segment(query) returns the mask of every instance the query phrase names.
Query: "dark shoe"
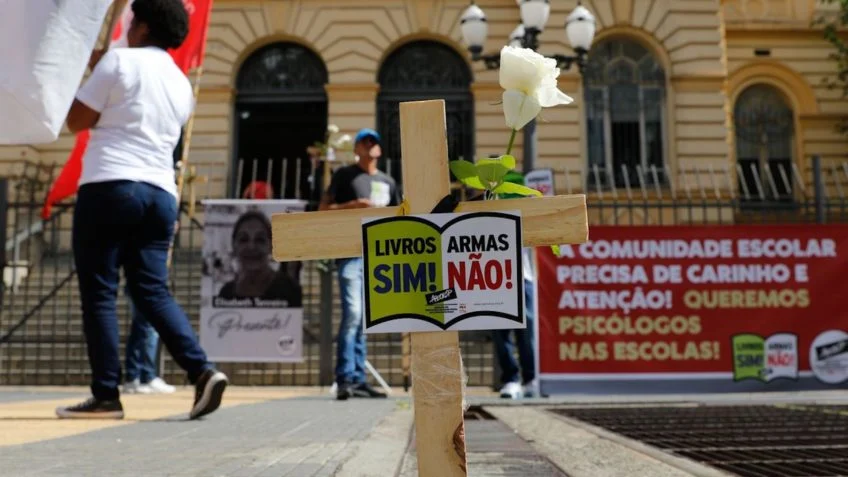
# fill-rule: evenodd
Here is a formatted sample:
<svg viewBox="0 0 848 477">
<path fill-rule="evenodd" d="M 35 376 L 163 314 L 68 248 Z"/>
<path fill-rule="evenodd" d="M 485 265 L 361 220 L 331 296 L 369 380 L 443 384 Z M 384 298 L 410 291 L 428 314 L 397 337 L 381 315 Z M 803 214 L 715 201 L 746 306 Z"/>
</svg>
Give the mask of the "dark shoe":
<svg viewBox="0 0 848 477">
<path fill-rule="evenodd" d="M 55 412 L 59 418 L 66 419 L 117 419 L 119 420 L 124 418 L 124 414 L 121 402 L 119 400 L 105 401 L 98 400 L 92 397 L 87 400 L 77 405 L 65 407 L 58 407 Z"/>
<path fill-rule="evenodd" d="M 371 386 L 367 383 L 360 383 L 353 386 L 352 391 L 354 397 L 382 398 L 386 398 L 387 394 L 377 390 Z"/>
<path fill-rule="evenodd" d="M 337 389 L 336 398 L 338 400 L 346 400 L 351 397 L 352 393 L 352 389 L 354 385 L 350 383 L 342 383 L 337 385 Z"/>
<path fill-rule="evenodd" d="M 203 373 L 197 381 L 195 385 L 196 390 L 194 404 L 190 412 L 190 419 L 196 419 L 213 412 L 220 406 L 223 394 L 228 383 L 227 376 L 219 371 L 213 369 L 209 369 Z"/>
</svg>

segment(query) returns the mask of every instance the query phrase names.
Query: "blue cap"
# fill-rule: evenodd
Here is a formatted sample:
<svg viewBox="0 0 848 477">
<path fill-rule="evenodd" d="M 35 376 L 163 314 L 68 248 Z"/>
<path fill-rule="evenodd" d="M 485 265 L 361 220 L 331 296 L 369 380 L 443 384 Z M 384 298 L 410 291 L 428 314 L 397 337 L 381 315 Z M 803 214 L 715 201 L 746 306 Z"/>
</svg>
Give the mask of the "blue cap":
<svg viewBox="0 0 848 477">
<path fill-rule="evenodd" d="M 374 139 L 378 143 L 380 144 L 381 138 L 378 132 L 372 129 L 368 128 L 364 128 L 359 131 L 355 137 L 354 144 L 356 144 L 365 139 L 370 137 Z"/>
</svg>

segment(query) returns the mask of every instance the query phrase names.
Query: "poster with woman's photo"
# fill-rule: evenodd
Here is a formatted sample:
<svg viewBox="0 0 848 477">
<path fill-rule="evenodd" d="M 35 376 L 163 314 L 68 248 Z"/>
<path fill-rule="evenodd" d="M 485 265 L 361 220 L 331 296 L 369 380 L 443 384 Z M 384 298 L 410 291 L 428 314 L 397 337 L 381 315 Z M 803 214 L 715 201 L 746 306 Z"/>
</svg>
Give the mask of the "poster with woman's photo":
<svg viewBox="0 0 848 477">
<path fill-rule="evenodd" d="M 200 341 L 210 360 L 218 362 L 302 362 L 303 315 L 300 262 L 276 262 L 272 256 L 271 216 L 275 214 L 305 211 L 306 202 L 298 200 L 206 200 L 205 206 L 204 240 L 202 254 Z"/>
</svg>

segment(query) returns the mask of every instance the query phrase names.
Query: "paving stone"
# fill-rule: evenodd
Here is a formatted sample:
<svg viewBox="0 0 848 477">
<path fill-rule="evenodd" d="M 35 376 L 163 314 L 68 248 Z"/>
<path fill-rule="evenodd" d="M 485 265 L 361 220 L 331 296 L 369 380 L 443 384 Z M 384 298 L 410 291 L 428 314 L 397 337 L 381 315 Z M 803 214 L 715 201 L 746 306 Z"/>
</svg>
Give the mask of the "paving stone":
<svg viewBox="0 0 848 477">
<path fill-rule="evenodd" d="M 82 398 L 86 397 L 75 392 L 49 392 L 27 391 L 4 391 L 0 393 L 0 403 L 6 403 L 30 401 L 64 399 L 73 397 L 78 395 Z"/>
<path fill-rule="evenodd" d="M 396 399 L 335 401 L 328 397 L 311 397 L 264 402 L 222 409 L 202 420 L 189 422 L 181 416 L 157 421 L 129 424 L 53 440 L 0 448 L 0 467 L 2 475 L 17 476 L 41 476 L 86 477 L 96 475 L 122 476 L 285 477 L 313 477 L 331 476 L 352 453 L 352 449 L 370 433 L 376 424 L 396 408 Z"/>
</svg>

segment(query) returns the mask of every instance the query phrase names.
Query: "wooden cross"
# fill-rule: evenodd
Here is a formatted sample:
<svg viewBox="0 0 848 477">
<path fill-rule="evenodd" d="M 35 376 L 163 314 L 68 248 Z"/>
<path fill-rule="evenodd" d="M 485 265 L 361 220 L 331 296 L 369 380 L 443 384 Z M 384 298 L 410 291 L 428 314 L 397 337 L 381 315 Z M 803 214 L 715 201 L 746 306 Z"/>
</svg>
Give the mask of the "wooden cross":
<svg viewBox="0 0 848 477">
<path fill-rule="evenodd" d="M 463 389 L 458 332 L 454 331 L 412 333 L 412 386 L 419 475 L 423 477 L 463 477 L 467 475 L 463 412 Z M 403 186 L 405 199 L 409 205 L 409 214 L 428 214 L 438 202 L 450 193 L 445 106 L 443 100 L 400 103 Z M 387 217 L 401 215 L 400 207 L 278 214 L 272 217 L 273 257 L 278 261 L 309 260 L 356 257 L 362 254 L 362 219 L 368 217 Z M 558 244 L 578 244 L 588 240 L 588 219 L 584 194 L 563 196 L 523 198 L 507 201 L 481 201 L 461 202 L 454 212 L 521 210 L 523 246 L 540 246 Z"/>
</svg>

